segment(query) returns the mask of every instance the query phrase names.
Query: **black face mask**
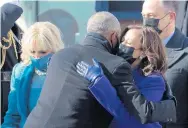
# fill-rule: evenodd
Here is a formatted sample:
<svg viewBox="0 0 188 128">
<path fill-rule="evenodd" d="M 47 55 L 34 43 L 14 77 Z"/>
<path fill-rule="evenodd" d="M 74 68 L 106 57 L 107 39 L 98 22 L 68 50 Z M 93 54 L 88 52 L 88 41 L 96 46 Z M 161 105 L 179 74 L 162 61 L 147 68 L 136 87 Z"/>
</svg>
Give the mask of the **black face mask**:
<svg viewBox="0 0 188 128">
<path fill-rule="evenodd" d="M 143 20 L 143 24 L 144 26 L 148 26 L 154 28 L 159 34 L 163 31 L 159 29 L 158 26 L 160 19 L 150 18 L 144 18 Z"/>
<path fill-rule="evenodd" d="M 137 59 L 135 58 L 133 58 L 134 47 L 133 49 L 133 47 L 129 47 L 123 44 L 120 44 L 119 46 L 119 50 L 117 54 L 119 56 L 123 58 L 131 64 Z"/>
<path fill-rule="evenodd" d="M 158 28 L 159 22 L 160 20 L 166 17 L 169 13 L 168 12 L 165 16 L 160 19 L 150 18 L 143 18 L 143 26 L 148 26 L 153 28 L 160 34 L 161 34 L 163 30 L 167 27 L 168 27 L 168 26 L 170 23 L 165 27 L 161 30 Z"/>
</svg>

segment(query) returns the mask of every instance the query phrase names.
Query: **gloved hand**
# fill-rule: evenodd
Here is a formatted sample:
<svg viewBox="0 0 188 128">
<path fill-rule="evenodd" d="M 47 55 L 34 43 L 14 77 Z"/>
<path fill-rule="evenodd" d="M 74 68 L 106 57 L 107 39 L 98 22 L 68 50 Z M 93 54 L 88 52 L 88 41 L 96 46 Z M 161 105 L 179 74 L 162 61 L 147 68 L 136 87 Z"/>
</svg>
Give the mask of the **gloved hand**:
<svg viewBox="0 0 188 128">
<path fill-rule="evenodd" d="M 96 59 L 92 59 L 94 65 L 90 65 L 83 61 L 77 63 L 79 64 L 76 65 L 77 71 L 78 73 L 85 78 L 91 82 L 95 82 L 95 80 L 99 77 L 103 76 L 103 74 L 104 76 L 103 71 L 100 65 Z"/>
</svg>

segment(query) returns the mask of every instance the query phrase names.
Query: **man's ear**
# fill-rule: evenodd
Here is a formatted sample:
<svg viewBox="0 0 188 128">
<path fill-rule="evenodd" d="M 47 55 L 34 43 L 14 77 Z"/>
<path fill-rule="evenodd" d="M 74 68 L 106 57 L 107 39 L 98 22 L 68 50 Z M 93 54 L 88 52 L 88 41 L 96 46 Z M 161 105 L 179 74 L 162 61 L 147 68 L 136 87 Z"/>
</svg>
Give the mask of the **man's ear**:
<svg viewBox="0 0 188 128">
<path fill-rule="evenodd" d="M 176 20 L 176 13 L 175 12 L 171 12 L 170 14 L 170 18 L 171 22 Z"/>
<path fill-rule="evenodd" d="M 118 41 L 117 36 L 117 32 L 116 34 L 115 32 L 111 34 L 111 42 L 113 47 L 117 45 L 115 43 L 119 42 Z"/>
</svg>

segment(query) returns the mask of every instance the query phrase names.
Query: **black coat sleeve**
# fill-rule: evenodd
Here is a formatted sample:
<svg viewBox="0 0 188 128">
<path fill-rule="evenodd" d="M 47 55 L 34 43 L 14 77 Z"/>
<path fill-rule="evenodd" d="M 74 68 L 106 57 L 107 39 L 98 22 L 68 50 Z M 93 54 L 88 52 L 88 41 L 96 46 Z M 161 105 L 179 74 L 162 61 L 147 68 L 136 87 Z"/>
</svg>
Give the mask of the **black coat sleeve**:
<svg viewBox="0 0 188 128">
<path fill-rule="evenodd" d="M 175 122 L 176 120 L 176 108 L 174 100 L 168 99 L 163 101 L 157 102 L 151 102 L 146 100 L 145 98 L 139 91 L 134 84 L 134 79 L 133 81 L 132 73 L 130 65 L 126 62 L 122 62 L 119 66 L 117 66 L 113 73 L 112 84 L 115 87 L 120 98 L 130 113 L 134 116 L 141 121 L 141 123 L 161 122 Z"/>
</svg>

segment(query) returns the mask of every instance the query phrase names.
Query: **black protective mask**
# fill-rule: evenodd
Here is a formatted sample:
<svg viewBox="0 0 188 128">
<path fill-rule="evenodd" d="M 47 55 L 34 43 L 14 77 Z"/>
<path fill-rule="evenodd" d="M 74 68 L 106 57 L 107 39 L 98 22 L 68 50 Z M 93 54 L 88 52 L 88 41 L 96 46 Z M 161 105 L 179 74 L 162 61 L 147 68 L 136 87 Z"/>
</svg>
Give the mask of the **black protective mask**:
<svg viewBox="0 0 188 128">
<path fill-rule="evenodd" d="M 160 19 L 150 18 L 144 18 L 143 20 L 143 24 L 144 26 L 148 26 L 154 28 L 159 34 L 163 31 L 159 29 L 158 26 Z"/>
<path fill-rule="evenodd" d="M 169 13 L 168 12 L 165 16 L 160 19 L 152 18 L 143 18 L 143 26 L 148 26 L 153 28 L 160 34 L 161 34 L 163 30 L 167 27 L 168 27 L 168 26 L 170 23 L 165 27 L 161 30 L 158 28 L 159 22 L 160 20 L 166 17 Z"/>
<path fill-rule="evenodd" d="M 137 59 L 135 58 L 133 58 L 133 57 L 134 48 L 133 47 L 129 47 L 121 43 L 119 46 L 119 50 L 117 54 L 119 56 L 123 58 L 131 64 Z"/>
</svg>

